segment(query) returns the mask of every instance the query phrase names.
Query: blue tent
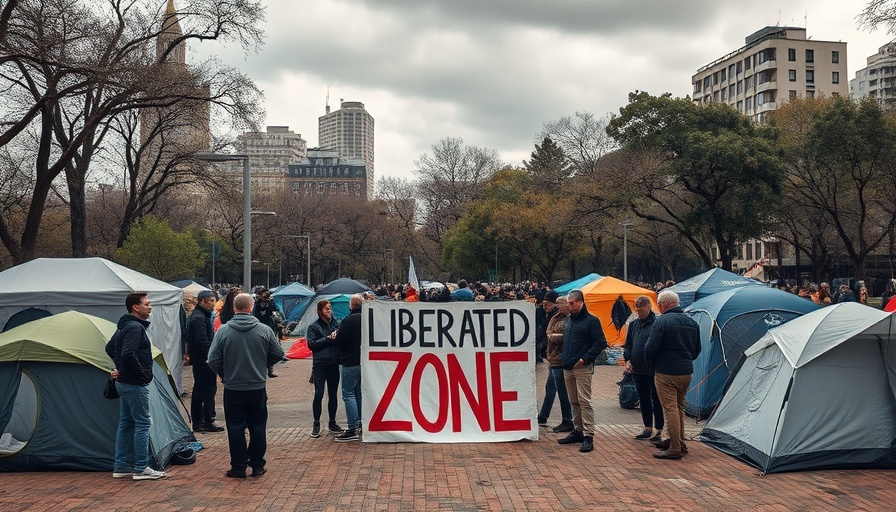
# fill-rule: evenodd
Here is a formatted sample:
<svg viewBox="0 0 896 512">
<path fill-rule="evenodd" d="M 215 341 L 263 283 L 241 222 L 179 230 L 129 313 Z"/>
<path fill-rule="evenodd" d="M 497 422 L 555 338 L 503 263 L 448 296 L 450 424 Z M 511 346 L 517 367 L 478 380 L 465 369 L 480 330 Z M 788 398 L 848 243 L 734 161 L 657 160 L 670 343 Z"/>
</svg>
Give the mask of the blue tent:
<svg viewBox="0 0 896 512">
<path fill-rule="evenodd" d="M 301 336 L 305 336 L 309 325 L 313 323 L 318 319 L 317 310 L 317 304 L 324 299 L 329 300 L 333 309 L 333 317 L 340 321 L 350 314 L 350 295 L 340 294 L 322 294 L 318 293 L 313 297 L 300 318 L 297 326 L 293 333 Z"/>
<path fill-rule="evenodd" d="M 676 292 L 679 296 L 681 308 L 685 308 L 695 301 L 716 293 L 745 286 L 765 286 L 764 284 L 751 278 L 747 278 L 719 268 L 715 268 L 676 284 L 666 289 Z"/>
<path fill-rule="evenodd" d="M 318 294 L 330 295 L 333 294 L 351 294 L 370 291 L 370 287 L 358 281 L 348 278 L 339 278 L 320 287 L 317 291 Z"/>
<path fill-rule="evenodd" d="M 579 278 L 575 280 L 554 288 L 554 291 L 561 295 L 565 294 L 573 290 L 578 289 L 594 281 L 603 277 L 596 273 L 591 273 L 587 275 Z"/>
<path fill-rule="evenodd" d="M 303 285 L 296 282 L 278 288 L 272 295 L 273 301 L 284 317 L 285 321 L 289 322 L 298 321 L 302 314 L 314 295 L 314 291 Z"/>
<path fill-rule="evenodd" d="M 709 417 L 717 403 L 721 400 L 726 380 L 746 349 L 750 347 L 770 329 L 820 308 L 811 301 L 783 291 L 762 286 L 741 286 L 734 289 L 717 293 L 696 301 L 684 310 L 700 325 L 701 354 L 694 362 L 693 376 L 685 399 L 686 413 L 700 420 Z"/>
</svg>

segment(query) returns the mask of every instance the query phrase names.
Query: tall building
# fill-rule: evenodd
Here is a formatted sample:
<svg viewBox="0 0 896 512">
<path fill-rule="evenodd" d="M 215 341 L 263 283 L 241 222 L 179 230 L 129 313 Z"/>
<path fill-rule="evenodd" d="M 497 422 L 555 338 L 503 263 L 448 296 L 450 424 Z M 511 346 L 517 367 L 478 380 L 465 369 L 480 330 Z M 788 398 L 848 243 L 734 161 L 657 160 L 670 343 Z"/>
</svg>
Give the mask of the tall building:
<svg viewBox="0 0 896 512">
<path fill-rule="evenodd" d="M 896 104 L 896 39 L 880 47 L 877 53 L 867 58 L 867 67 L 857 71 L 855 78 L 850 81 L 850 96 L 855 99 L 861 99 L 867 97 L 877 98 L 884 106 L 891 106 Z"/>
<path fill-rule="evenodd" d="M 746 37 L 744 46 L 723 56 L 700 68 L 692 78 L 693 91 L 692 100 L 702 104 L 721 102 L 731 105 L 740 112 L 760 123 L 765 121 L 767 113 L 776 109 L 779 104 L 798 97 L 811 98 L 818 94 L 827 96 L 848 95 L 846 43 L 806 39 L 806 28 L 792 27 L 767 27 Z"/>
<path fill-rule="evenodd" d="M 307 144 L 301 135 L 289 130 L 289 126 L 267 126 L 265 132 L 247 132 L 238 136 L 236 144 L 237 153 L 249 155 L 252 186 L 255 190 L 263 192 L 271 192 L 287 188 L 286 178 L 289 164 L 299 163 L 306 154 Z"/>
<path fill-rule="evenodd" d="M 159 35 L 156 41 L 156 59 L 155 82 L 147 86 L 147 95 L 162 94 L 164 104 L 176 97 L 187 98 L 164 106 L 144 108 L 140 114 L 140 139 L 145 148 L 141 160 L 141 167 L 163 166 L 198 151 L 208 151 L 210 146 L 209 84 L 197 83 L 186 63 L 186 50 L 184 41 L 171 45 L 184 35 L 173 0 L 168 0 Z"/>
<path fill-rule="evenodd" d="M 369 179 L 367 175 L 365 162 L 361 159 L 341 157 L 338 152 L 326 149 L 313 149 L 307 151 L 307 155 L 294 164 L 288 166 L 287 180 L 294 193 L 303 195 L 320 194 L 335 194 L 356 196 L 367 199 Z"/>
<path fill-rule="evenodd" d="M 366 176 L 367 180 L 366 191 L 371 194 L 374 189 L 374 119 L 365 109 L 363 103 L 341 101 L 340 109 L 330 113 L 329 103 L 326 107 L 326 115 L 319 117 L 319 145 L 320 149 L 334 150 L 338 152 L 340 157 L 347 159 L 359 159 L 364 161 L 366 165 Z"/>
</svg>

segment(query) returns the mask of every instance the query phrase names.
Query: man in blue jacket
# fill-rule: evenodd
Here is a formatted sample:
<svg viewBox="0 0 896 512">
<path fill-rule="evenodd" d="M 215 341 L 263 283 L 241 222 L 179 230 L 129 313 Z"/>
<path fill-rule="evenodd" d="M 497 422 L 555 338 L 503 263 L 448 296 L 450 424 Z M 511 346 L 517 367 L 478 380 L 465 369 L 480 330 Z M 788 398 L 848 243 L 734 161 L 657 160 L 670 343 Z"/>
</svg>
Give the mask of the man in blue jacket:
<svg viewBox="0 0 896 512">
<path fill-rule="evenodd" d="M 645 350 L 647 364 L 655 368 L 655 382 L 659 399 L 662 405 L 669 439 L 653 443 L 661 450 L 652 455 L 659 459 L 680 459 L 688 452 L 684 439 L 685 396 L 692 377 L 693 369 L 693 360 L 697 358 L 701 351 L 699 326 L 693 319 L 683 313 L 679 305 L 679 297 L 674 291 L 664 290 L 658 295 L 657 303 L 661 316 L 654 321 Z"/>
<path fill-rule="evenodd" d="M 607 342 L 599 319 L 589 313 L 585 305 L 581 290 L 573 290 L 567 295 L 569 314 L 563 336 L 562 359 L 561 364 L 564 370 L 564 378 L 573 414 L 574 430 L 565 438 L 558 440 L 558 444 L 569 444 L 582 442 L 579 452 L 589 452 L 593 450 L 594 416 L 591 400 L 591 394 L 594 363 L 601 352 L 607 348 Z"/>
</svg>

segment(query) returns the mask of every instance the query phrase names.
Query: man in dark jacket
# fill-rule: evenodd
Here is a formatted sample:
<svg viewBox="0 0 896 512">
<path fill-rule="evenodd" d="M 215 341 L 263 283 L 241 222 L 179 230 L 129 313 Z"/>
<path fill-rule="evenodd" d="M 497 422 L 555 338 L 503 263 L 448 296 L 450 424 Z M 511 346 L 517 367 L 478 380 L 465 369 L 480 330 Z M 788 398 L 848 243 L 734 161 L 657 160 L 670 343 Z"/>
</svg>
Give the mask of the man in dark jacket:
<svg viewBox="0 0 896 512">
<path fill-rule="evenodd" d="M 359 441 L 361 437 L 361 407 L 362 403 L 361 386 L 361 307 L 363 300 L 360 294 L 355 294 L 350 297 L 350 314 L 342 322 L 334 339 L 334 345 L 340 350 L 342 369 L 342 396 L 347 415 L 348 428 L 334 438 L 337 442 Z"/>
<path fill-rule="evenodd" d="M 659 295 L 657 301 L 661 315 L 654 323 L 649 336 L 645 352 L 647 363 L 655 368 L 655 383 L 665 418 L 669 439 L 655 443 L 660 450 L 652 455 L 656 458 L 663 459 L 680 459 L 688 452 L 684 439 L 685 397 L 693 372 L 693 360 L 697 358 L 701 350 L 699 325 L 683 312 L 679 305 L 679 297 L 674 291 L 664 290 Z"/>
<path fill-rule="evenodd" d="M 231 469 L 224 474 L 230 478 L 246 478 L 246 467 L 252 467 L 252 477 L 261 477 L 265 472 L 267 405 L 266 380 L 268 367 L 280 360 L 284 353 L 279 341 L 271 329 L 263 325 L 252 315 L 253 299 L 249 294 L 240 293 L 233 300 L 234 317 L 218 330 L 209 351 L 208 364 L 224 383 L 223 399 L 231 461 Z M 249 433 L 248 447 L 246 440 L 247 429 Z"/>
<path fill-rule="evenodd" d="M 656 315 L 651 309 L 650 299 L 646 296 L 640 296 L 635 299 L 635 305 L 638 318 L 629 323 L 623 353 L 625 364 L 625 371 L 632 374 L 638 394 L 644 430 L 634 437 L 639 440 L 648 439 L 655 441 L 661 440 L 664 423 L 664 417 L 654 381 L 654 369 L 647 363 L 645 349 Z"/>
<path fill-rule="evenodd" d="M 213 421 L 215 414 L 215 397 L 217 390 L 217 378 L 214 372 L 207 364 L 208 353 L 214 334 L 211 322 L 211 313 L 214 308 L 216 300 L 214 292 L 207 290 L 202 290 L 197 296 L 197 304 L 187 322 L 186 329 L 186 341 L 192 367 L 194 382 L 191 398 L 191 413 L 194 432 L 224 432 L 224 427 L 215 425 Z"/>
<path fill-rule="evenodd" d="M 127 296 L 125 303 L 128 313 L 119 318 L 117 330 L 105 347 L 106 352 L 115 363 L 116 368 L 112 373 L 120 399 L 120 410 L 118 430 L 116 436 L 113 478 L 121 478 L 131 476 L 133 480 L 154 480 L 167 477 L 166 473 L 149 467 L 149 432 L 151 423 L 149 407 L 149 385 L 153 378 L 153 368 L 152 349 L 146 330 L 152 309 L 146 293 L 132 293 Z"/>
<path fill-rule="evenodd" d="M 561 444 L 569 444 L 582 442 L 579 452 L 589 452 L 593 450 L 594 416 L 591 400 L 591 390 L 594 362 L 603 350 L 607 349 L 607 342 L 599 319 L 589 313 L 585 305 L 581 290 L 572 290 L 568 295 L 569 314 L 564 331 L 561 364 L 564 370 L 565 383 L 572 408 L 574 429 L 567 437 L 557 441 Z"/>
<path fill-rule="evenodd" d="M 542 362 L 547 345 L 547 327 L 552 317 L 557 314 L 558 310 L 556 302 L 559 297 L 557 292 L 551 290 L 546 293 L 542 299 L 540 304 L 542 308 L 536 309 L 537 332 L 536 333 L 536 362 Z"/>
</svg>

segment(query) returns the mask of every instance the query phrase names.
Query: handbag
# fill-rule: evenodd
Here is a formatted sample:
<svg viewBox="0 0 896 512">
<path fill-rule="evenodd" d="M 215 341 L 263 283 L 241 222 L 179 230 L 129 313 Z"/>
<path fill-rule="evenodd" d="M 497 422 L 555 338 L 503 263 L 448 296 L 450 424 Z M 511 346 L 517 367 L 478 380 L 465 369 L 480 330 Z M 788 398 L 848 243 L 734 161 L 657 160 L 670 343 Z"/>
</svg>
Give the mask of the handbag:
<svg viewBox="0 0 896 512">
<path fill-rule="evenodd" d="M 627 372 L 624 372 L 622 380 L 618 382 L 619 388 L 619 399 L 620 407 L 627 409 L 634 409 L 639 407 L 639 399 L 636 386 L 632 374 Z"/>
<path fill-rule="evenodd" d="M 103 396 L 107 399 L 113 400 L 119 398 L 119 394 L 115 384 L 116 380 L 110 376 L 107 381 L 107 382 L 103 391 Z"/>
</svg>

